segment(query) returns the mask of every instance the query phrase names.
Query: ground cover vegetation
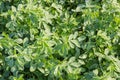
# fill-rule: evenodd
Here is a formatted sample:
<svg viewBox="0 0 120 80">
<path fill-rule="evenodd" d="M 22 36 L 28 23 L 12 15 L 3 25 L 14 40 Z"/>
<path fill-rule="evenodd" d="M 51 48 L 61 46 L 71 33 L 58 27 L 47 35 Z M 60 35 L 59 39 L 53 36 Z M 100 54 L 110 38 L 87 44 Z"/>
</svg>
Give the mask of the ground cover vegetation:
<svg viewBox="0 0 120 80">
<path fill-rule="evenodd" d="M 120 0 L 0 0 L 0 80 L 120 80 Z"/>
</svg>

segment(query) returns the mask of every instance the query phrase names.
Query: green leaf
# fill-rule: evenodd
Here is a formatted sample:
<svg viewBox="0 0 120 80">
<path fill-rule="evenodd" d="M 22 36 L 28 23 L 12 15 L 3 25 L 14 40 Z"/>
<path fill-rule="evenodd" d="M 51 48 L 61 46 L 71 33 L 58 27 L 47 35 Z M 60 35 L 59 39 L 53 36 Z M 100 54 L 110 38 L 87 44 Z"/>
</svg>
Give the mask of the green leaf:
<svg viewBox="0 0 120 80">
<path fill-rule="evenodd" d="M 78 36 L 78 41 L 81 42 L 87 38 L 84 36 L 80 36 L 79 38 Z"/>
<path fill-rule="evenodd" d="M 17 57 L 17 60 L 18 64 L 22 66 L 23 64 L 24 66 L 24 60 L 23 59 L 19 57 L 18 59 Z"/>
<path fill-rule="evenodd" d="M 58 4 L 52 3 L 52 5 L 51 6 L 57 10 L 61 15 L 62 13 L 62 6 Z"/>
<path fill-rule="evenodd" d="M 17 69 L 15 65 L 11 68 L 11 72 L 13 72 L 17 71 Z"/>
<path fill-rule="evenodd" d="M 76 67 L 76 68 L 80 67 L 80 63 L 77 62 L 73 62 L 69 65 Z"/>
<path fill-rule="evenodd" d="M 106 50 L 105 48 L 104 54 L 108 55 L 109 51 L 108 47 Z"/>
<path fill-rule="evenodd" d="M 80 47 L 80 45 L 78 41 L 76 40 L 71 40 L 72 44 L 73 43 L 78 47 Z"/>
<path fill-rule="evenodd" d="M 38 68 L 40 67 L 37 68 L 41 73 L 45 74 L 45 70 L 42 68 Z"/>
<path fill-rule="evenodd" d="M 58 74 L 58 67 L 57 65 L 54 71 L 54 75 L 57 76 Z"/>
<path fill-rule="evenodd" d="M 36 70 L 36 64 L 31 64 L 30 67 L 30 71 L 33 72 Z"/>
<path fill-rule="evenodd" d="M 21 10 L 23 7 L 23 5 L 21 4 L 18 5 L 18 10 Z"/>
<path fill-rule="evenodd" d="M 69 73 L 72 73 L 73 71 L 71 66 L 67 66 L 67 69 Z"/>
<path fill-rule="evenodd" d="M 72 11 L 76 12 L 80 12 L 84 10 L 81 9 L 85 7 L 86 6 L 82 4 L 78 4 L 80 5 L 77 5 L 76 9 Z"/>
<path fill-rule="evenodd" d="M 23 42 L 23 40 L 19 38 L 15 40 L 18 44 L 24 43 Z"/>
<path fill-rule="evenodd" d="M 71 40 L 75 37 L 74 36 L 72 33 L 69 37 L 69 40 Z"/>
<path fill-rule="evenodd" d="M 93 70 L 93 73 L 96 75 L 98 75 L 98 69 L 94 69 L 96 70 Z"/>
<path fill-rule="evenodd" d="M 70 63 L 74 62 L 76 58 L 75 57 L 71 57 L 68 62 L 69 63 Z"/>
<path fill-rule="evenodd" d="M 15 29 L 16 23 L 12 21 L 11 21 L 7 23 L 6 26 L 10 31 L 15 31 Z"/>
<path fill-rule="evenodd" d="M 26 55 L 22 56 L 24 57 L 25 61 L 31 61 L 30 56 Z"/>
<path fill-rule="evenodd" d="M 71 48 L 74 48 L 75 47 L 73 43 L 69 41 L 69 44 Z"/>
<path fill-rule="evenodd" d="M 8 64 L 11 68 L 14 64 L 14 63 L 13 59 L 12 59 L 8 61 Z"/>
<path fill-rule="evenodd" d="M 16 8 L 13 6 L 11 7 L 13 12 L 16 12 Z"/>
<path fill-rule="evenodd" d="M 84 61 L 79 59 L 78 62 L 82 65 L 86 64 L 85 63 Z"/>
</svg>

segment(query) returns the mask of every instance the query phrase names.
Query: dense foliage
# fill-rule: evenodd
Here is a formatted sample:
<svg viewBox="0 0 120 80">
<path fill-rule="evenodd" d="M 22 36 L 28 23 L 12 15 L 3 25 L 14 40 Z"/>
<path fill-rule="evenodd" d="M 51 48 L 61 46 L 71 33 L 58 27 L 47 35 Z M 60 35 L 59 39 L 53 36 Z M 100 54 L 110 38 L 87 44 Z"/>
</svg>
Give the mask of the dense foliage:
<svg viewBox="0 0 120 80">
<path fill-rule="evenodd" d="M 0 80 L 120 80 L 120 0 L 0 0 Z"/>
</svg>

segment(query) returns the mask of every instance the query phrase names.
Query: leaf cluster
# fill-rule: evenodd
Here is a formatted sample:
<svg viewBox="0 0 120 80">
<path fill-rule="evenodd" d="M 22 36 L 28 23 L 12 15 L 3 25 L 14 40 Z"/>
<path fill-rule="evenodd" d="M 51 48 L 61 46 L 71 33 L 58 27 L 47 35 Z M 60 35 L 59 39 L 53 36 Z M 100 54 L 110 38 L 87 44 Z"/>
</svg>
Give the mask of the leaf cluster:
<svg viewBox="0 0 120 80">
<path fill-rule="evenodd" d="M 0 80 L 119 80 L 120 78 L 120 20 L 120 0 L 1 0 L 0 3 Z"/>
</svg>

